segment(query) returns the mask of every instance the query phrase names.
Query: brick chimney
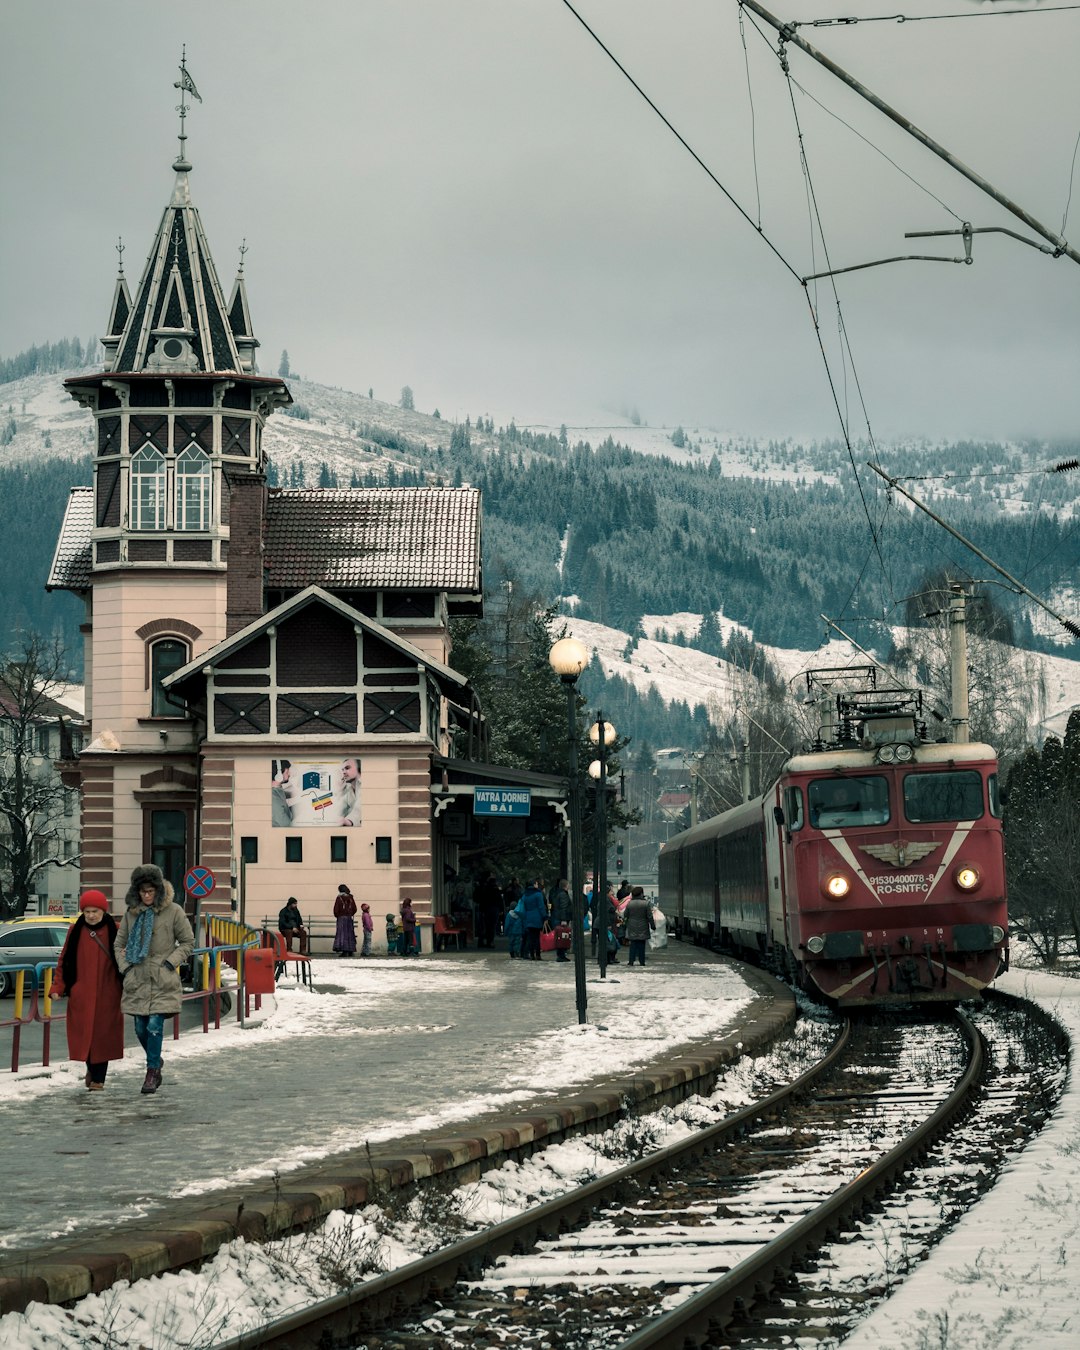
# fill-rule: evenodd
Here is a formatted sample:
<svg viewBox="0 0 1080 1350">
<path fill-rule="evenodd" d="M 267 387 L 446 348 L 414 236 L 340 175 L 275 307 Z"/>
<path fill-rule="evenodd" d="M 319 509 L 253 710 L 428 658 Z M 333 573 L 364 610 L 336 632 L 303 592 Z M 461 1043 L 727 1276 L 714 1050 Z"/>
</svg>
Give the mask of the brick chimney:
<svg viewBox="0 0 1080 1350">
<path fill-rule="evenodd" d="M 260 474 L 241 474 L 230 478 L 231 494 L 229 517 L 230 532 L 227 565 L 227 638 L 260 617 L 264 612 L 264 526 L 266 513 L 267 491 L 265 476 Z"/>
</svg>

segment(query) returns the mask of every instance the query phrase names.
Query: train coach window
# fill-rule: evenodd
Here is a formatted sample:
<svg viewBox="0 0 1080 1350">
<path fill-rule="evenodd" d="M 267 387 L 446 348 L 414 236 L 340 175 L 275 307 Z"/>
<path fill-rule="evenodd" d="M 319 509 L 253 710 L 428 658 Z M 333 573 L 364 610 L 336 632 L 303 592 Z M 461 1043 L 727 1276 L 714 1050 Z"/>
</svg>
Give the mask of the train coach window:
<svg viewBox="0 0 1080 1350">
<path fill-rule="evenodd" d="M 785 789 L 784 796 L 784 812 L 786 828 L 792 832 L 802 829 L 804 823 L 803 808 L 803 796 L 801 788 L 793 786 Z"/>
<path fill-rule="evenodd" d="M 910 773 L 904 779 L 903 786 L 905 815 L 909 821 L 925 823 L 979 819 L 984 813 L 982 779 L 976 771 L 946 771 L 931 773 Z"/>
<path fill-rule="evenodd" d="M 859 827 L 887 823 L 890 817 L 887 780 L 881 776 L 834 778 L 813 780 L 808 786 L 810 823 L 820 829 Z"/>
</svg>

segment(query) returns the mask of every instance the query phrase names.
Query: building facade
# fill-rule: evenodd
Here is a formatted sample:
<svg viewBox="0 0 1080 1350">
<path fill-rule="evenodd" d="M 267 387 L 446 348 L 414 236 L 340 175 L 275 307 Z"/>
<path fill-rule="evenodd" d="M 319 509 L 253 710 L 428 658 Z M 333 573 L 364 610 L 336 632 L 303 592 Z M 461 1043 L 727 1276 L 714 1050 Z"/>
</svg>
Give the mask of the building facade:
<svg viewBox="0 0 1080 1350">
<path fill-rule="evenodd" d="M 292 399 L 283 379 L 259 375 L 242 268 L 226 301 L 190 191 L 182 138 L 171 199 L 163 212 L 142 277 L 133 293 L 120 270 L 104 344 L 105 369 L 66 380 L 66 388 L 95 418 L 93 487 L 72 489 L 48 585 L 77 593 L 84 601 L 87 746 L 64 765 L 66 781 L 81 794 L 82 886 L 101 887 L 117 904 L 135 864 L 155 861 L 178 888 L 193 863 L 212 869 L 217 884 L 204 906 L 261 921 L 294 895 L 306 916 L 328 915 L 341 882 L 380 914 L 410 895 L 421 914 L 442 907 L 442 881 L 454 873 L 466 827 L 434 802 L 454 782 L 453 802 L 470 801 L 473 781 L 500 782 L 500 773 L 483 765 L 483 722 L 469 683 L 450 666 L 449 619 L 482 612 L 481 507 L 478 491 L 468 488 L 270 489 L 261 437 L 268 417 Z M 553 811 L 557 784 L 536 778 L 528 788 Z"/>
</svg>

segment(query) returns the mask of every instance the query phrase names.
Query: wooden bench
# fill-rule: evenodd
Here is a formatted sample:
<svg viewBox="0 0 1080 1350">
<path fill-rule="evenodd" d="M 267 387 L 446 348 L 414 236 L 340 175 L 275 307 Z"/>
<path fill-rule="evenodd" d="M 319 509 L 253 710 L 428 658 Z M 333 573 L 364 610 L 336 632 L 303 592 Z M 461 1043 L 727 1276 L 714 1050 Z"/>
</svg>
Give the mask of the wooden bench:
<svg viewBox="0 0 1080 1350">
<path fill-rule="evenodd" d="M 261 935 L 261 946 L 273 949 L 275 956 L 274 976 L 276 981 L 286 971 L 289 962 L 295 963 L 295 977 L 309 988 L 313 987 L 310 960 L 309 956 L 289 951 L 281 934 L 269 929 L 263 929 Z"/>
<path fill-rule="evenodd" d="M 434 916 L 433 933 L 433 951 L 445 950 L 449 939 L 454 937 L 458 950 L 463 949 L 467 944 L 469 931 L 467 925 L 455 925 L 448 915 L 441 914 Z"/>
</svg>

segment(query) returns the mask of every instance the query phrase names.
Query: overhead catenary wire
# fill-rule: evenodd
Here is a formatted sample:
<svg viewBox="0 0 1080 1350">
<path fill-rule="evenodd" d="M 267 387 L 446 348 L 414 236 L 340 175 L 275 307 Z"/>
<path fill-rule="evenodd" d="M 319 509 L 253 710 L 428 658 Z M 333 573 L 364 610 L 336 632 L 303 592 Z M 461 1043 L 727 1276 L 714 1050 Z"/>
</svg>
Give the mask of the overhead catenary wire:
<svg viewBox="0 0 1080 1350">
<path fill-rule="evenodd" d="M 873 536 L 874 529 L 856 466 L 848 428 L 842 409 L 826 351 L 817 313 L 804 280 L 797 270 L 705 162 L 582 16 L 568 0 L 562 0 L 563 4 L 624 77 L 649 106 L 740 214 L 750 224 L 789 273 L 803 288 L 823 361 L 831 394 L 854 471 L 867 520 Z M 858 389 L 858 378 L 853 366 L 853 375 Z M 865 415 L 865 407 L 860 388 L 860 397 Z M 850 358 L 850 344 L 846 345 Z M 881 565 L 884 573 L 884 562 L 882 558 Z"/>
<path fill-rule="evenodd" d="M 878 22 L 900 24 L 961 19 L 1015 16 L 1032 16 L 1080 9 L 1080 5 L 1068 4 L 1064 5 L 1004 9 L 997 5 L 983 9 L 925 15 L 911 15 L 896 13 L 887 15 L 839 16 L 805 21 L 803 26 L 824 27 L 851 27 L 861 24 Z"/>
<path fill-rule="evenodd" d="M 563 4 L 630 84 L 671 132 L 713 183 L 754 230 L 790 274 L 801 283 L 801 278 L 797 270 L 738 200 L 705 162 L 582 16 L 568 0 L 562 0 Z"/>
<path fill-rule="evenodd" d="M 784 23 L 756 0 L 737 0 L 738 4 L 749 9 L 777 32 L 781 50 L 789 43 L 797 47 L 955 170 L 1054 246 L 1054 256 L 1068 256 L 1072 261 L 1080 263 L 1080 253 L 1065 240 L 996 188 L 990 182 L 975 171 L 823 53 L 799 35 L 797 23 Z"/>
</svg>

